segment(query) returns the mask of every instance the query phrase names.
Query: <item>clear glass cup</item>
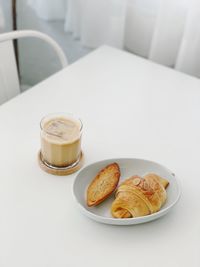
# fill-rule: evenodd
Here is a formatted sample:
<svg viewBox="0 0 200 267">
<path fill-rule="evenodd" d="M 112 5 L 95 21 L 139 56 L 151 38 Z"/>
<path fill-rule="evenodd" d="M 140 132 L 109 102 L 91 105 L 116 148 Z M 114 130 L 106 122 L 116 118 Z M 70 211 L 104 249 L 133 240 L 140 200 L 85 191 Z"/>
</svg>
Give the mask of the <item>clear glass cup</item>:
<svg viewBox="0 0 200 267">
<path fill-rule="evenodd" d="M 83 126 L 81 120 L 77 118 L 70 114 L 64 113 L 57 113 L 53 114 L 49 114 L 42 119 L 40 124 L 41 130 L 41 151 L 42 159 L 45 164 L 49 166 L 58 167 L 71 167 L 75 165 L 79 162 L 81 155 L 81 142 L 82 132 Z"/>
</svg>

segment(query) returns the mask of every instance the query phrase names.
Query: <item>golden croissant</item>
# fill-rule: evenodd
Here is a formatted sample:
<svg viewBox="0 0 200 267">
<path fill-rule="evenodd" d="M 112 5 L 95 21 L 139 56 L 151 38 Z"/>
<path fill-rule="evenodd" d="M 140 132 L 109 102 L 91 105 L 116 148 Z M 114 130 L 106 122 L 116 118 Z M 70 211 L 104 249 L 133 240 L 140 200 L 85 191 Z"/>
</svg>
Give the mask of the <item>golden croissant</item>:
<svg viewBox="0 0 200 267">
<path fill-rule="evenodd" d="M 168 186 L 169 182 L 166 180 L 155 174 L 147 174 L 142 178 L 138 176 L 133 176 L 123 182 L 117 189 L 114 202 L 112 203 L 111 212 L 113 217 L 118 218 L 130 218 L 143 216 L 151 214 L 159 211 L 163 204 L 165 203 L 167 196 L 165 188 Z"/>
</svg>

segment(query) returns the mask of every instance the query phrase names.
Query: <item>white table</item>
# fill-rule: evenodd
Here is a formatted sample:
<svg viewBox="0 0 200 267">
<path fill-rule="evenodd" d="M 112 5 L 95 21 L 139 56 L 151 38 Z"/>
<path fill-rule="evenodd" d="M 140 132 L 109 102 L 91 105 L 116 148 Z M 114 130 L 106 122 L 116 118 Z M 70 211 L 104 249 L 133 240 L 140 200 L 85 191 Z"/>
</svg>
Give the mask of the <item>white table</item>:
<svg viewBox="0 0 200 267">
<path fill-rule="evenodd" d="M 0 137 L 1 166 L 0 187 L 0 267 L 34 267 L 39 266 L 52 267 L 107 266 L 119 267 L 123 266 L 152 267 L 200 267 L 199 251 L 200 247 L 200 86 L 199 80 L 124 52 L 108 47 L 102 47 L 74 64 L 0 107 L 0 120 L 1 124 Z M 40 147 L 39 126 L 40 120 L 45 114 L 57 111 L 69 111 L 80 116 L 84 124 L 83 148 L 85 155 L 85 163 L 89 164 L 95 161 L 113 157 L 135 157 L 153 160 L 165 165 L 176 173 L 182 183 L 182 197 L 178 205 L 168 215 L 154 222 L 137 226 L 121 227 L 99 224 L 83 216 L 76 208 L 72 195 L 72 186 L 75 175 L 58 177 L 42 172 L 37 163 L 37 153 Z"/>
</svg>

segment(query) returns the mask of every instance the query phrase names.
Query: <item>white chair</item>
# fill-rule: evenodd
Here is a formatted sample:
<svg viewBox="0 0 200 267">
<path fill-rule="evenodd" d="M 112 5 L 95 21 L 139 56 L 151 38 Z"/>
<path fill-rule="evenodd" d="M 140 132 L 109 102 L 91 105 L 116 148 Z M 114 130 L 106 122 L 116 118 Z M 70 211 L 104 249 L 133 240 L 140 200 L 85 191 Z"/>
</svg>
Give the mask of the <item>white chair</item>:
<svg viewBox="0 0 200 267">
<path fill-rule="evenodd" d="M 32 30 L 21 30 L 19 31 L 14 31 L 0 34 L 0 104 L 1 104 L 20 93 L 20 87 L 17 69 L 12 40 L 21 38 L 34 37 L 41 39 L 50 45 L 54 50 L 57 55 L 60 62 L 62 68 L 66 67 L 68 64 L 66 57 L 63 51 L 56 41 L 47 35 L 41 32 Z"/>
</svg>

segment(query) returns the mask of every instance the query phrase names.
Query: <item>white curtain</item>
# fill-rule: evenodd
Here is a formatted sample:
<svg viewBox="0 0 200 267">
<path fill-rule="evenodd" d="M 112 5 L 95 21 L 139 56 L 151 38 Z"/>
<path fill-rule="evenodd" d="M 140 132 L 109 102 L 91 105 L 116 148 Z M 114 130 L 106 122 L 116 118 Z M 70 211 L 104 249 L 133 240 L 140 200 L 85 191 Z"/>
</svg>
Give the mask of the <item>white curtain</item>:
<svg viewBox="0 0 200 267">
<path fill-rule="evenodd" d="M 45 20 L 58 20 L 63 19 L 65 18 L 66 0 L 27 0 L 28 4 L 34 9 L 39 17 Z"/>
<path fill-rule="evenodd" d="M 65 30 L 72 33 L 75 38 L 79 38 L 83 46 L 95 48 L 103 44 L 111 45 L 120 48 L 125 49 L 131 52 L 167 66 L 173 67 L 181 71 L 200 77 L 200 0 L 56 0 L 29 0 L 39 16 L 45 19 L 65 19 L 64 26 Z"/>
</svg>

